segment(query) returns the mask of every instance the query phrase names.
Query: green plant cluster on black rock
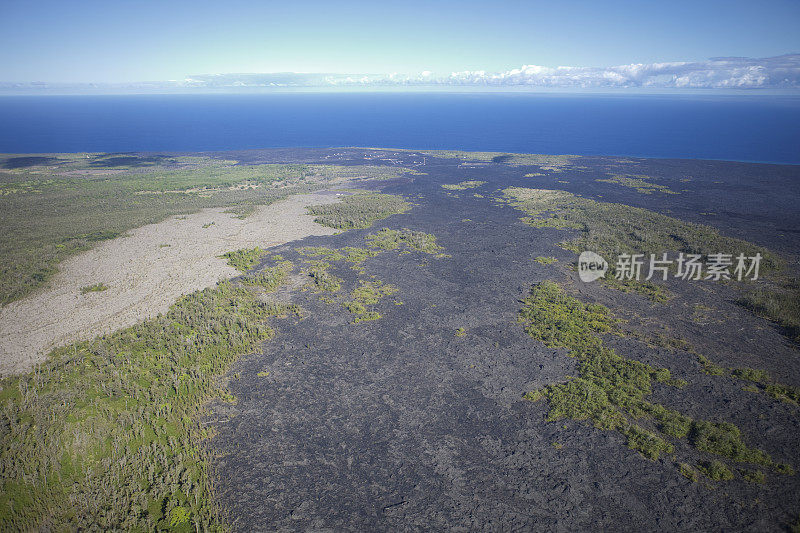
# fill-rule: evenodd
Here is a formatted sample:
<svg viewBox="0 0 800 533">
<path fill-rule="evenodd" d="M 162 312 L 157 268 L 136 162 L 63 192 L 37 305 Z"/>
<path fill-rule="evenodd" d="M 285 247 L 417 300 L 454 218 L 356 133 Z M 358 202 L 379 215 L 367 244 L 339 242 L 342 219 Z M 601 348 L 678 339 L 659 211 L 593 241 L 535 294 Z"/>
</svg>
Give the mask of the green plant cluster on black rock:
<svg viewBox="0 0 800 533">
<path fill-rule="evenodd" d="M 1 380 L 0 402 L 0 530 L 88 530 L 171 531 L 223 530 L 223 521 L 211 501 L 212 490 L 203 440 L 209 435 L 198 421 L 202 404 L 215 397 L 230 397 L 216 382 L 234 360 L 274 335 L 269 318 L 300 312 L 296 306 L 263 302 L 247 289 L 228 282 L 181 298 L 166 314 L 103 337 L 57 349 L 30 374 Z"/>
<path fill-rule="evenodd" d="M 694 449 L 733 461 L 767 466 L 780 473 L 794 473 L 789 465 L 776 463 L 766 452 L 746 445 L 738 427 L 730 423 L 696 420 L 677 411 L 647 400 L 654 382 L 680 387 L 686 384 L 673 378 L 668 370 L 625 358 L 604 344 L 602 335 L 618 333 L 617 321 L 604 306 L 584 303 L 566 293 L 555 282 L 545 281 L 535 286 L 524 300 L 519 319 L 530 336 L 553 348 L 566 348 L 570 356 L 578 358 L 579 376 L 526 394 L 526 398 L 535 401 L 545 398 L 549 403 L 548 420 L 554 421 L 565 418 L 589 422 L 599 429 L 615 431 L 626 437 L 628 446 L 651 459 L 657 459 L 663 454 L 673 454 L 675 442 L 685 439 Z"/>
</svg>

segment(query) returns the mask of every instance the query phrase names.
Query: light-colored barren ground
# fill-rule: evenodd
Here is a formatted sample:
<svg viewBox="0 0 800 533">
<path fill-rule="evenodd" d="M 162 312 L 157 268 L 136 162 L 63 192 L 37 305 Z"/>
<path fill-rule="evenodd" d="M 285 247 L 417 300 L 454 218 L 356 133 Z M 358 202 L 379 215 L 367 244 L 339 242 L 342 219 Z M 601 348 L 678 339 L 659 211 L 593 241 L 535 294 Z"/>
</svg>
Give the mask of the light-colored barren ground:
<svg viewBox="0 0 800 533">
<path fill-rule="evenodd" d="M 0 308 L 0 375 L 22 372 L 41 361 L 52 348 L 126 327 L 166 311 L 179 296 L 214 285 L 217 281 L 235 276 L 239 273 L 218 256 L 228 251 L 243 248 L 274 246 L 313 235 L 331 235 L 336 231 L 315 223 L 305 210 L 306 205 L 336 202 L 338 195 L 331 193 L 315 193 L 294 196 L 267 206 L 262 206 L 246 219 L 239 219 L 221 209 L 209 209 L 184 217 L 176 217 L 130 231 L 127 236 L 101 243 L 93 249 L 65 261 L 48 287 L 24 299 Z M 109 287 L 107 291 L 81 294 L 81 288 L 101 282 Z"/>
</svg>

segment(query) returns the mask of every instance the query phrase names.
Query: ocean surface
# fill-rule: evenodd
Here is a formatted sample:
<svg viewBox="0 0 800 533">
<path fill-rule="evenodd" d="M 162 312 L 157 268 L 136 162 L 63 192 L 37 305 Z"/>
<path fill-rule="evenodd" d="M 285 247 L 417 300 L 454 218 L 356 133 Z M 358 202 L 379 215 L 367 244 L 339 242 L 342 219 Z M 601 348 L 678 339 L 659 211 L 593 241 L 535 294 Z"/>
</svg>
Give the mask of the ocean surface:
<svg viewBox="0 0 800 533">
<path fill-rule="evenodd" d="M 422 93 L 286 93 L 278 94 L 77 96 L 0 96 L 0 153 L 64 152 L 194 151 L 284 147 L 366 146 L 589 155 L 621 155 L 647 157 L 716 159 L 800 164 L 800 96 L 632 95 L 589 95 Z"/>
</svg>

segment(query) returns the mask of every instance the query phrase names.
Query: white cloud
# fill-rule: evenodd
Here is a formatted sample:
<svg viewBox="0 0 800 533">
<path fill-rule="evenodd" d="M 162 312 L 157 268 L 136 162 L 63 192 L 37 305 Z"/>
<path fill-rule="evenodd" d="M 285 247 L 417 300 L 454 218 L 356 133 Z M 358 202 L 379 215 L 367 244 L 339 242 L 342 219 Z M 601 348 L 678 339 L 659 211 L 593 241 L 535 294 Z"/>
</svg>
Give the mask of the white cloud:
<svg viewBox="0 0 800 533">
<path fill-rule="evenodd" d="M 714 58 L 699 62 L 640 63 L 607 67 L 544 66 L 531 64 L 501 72 L 488 72 L 483 70 L 452 72 L 447 75 L 439 75 L 427 70 L 414 75 L 400 74 L 377 74 L 275 73 L 225 74 L 195 75 L 179 81 L 155 82 L 132 84 L 98 84 L 0 83 L 0 92 L 17 91 L 52 91 L 62 89 L 81 91 L 88 88 L 99 91 L 116 90 L 149 91 L 163 89 L 178 91 L 210 90 L 219 91 L 258 88 L 341 87 L 393 87 L 412 86 L 507 87 L 560 89 L 652 88 L 697 89 L 701 88 L 722 89 L 773 89 L 800 90 L 800 53 L 781 56 L 755 59 L 738 57 Z"/>
<path fill-rule="evenodd" d="M 625 87 L 698 88 L 800 88 L 800 53 L 778 57 L 757 59 L 743 58 L 717 58 L 701 62 L 678 62 L 624 65 L 608 67 L 577 67 L 561 66 L 555 68 L 537 65 L 524 65 L 520 68 L 496 73 L 487 73 L 483 71 L 469 71 L 455 72 L 444 78 L 439 79 L 438 84 L 453 85 L 521 86 L 556 88 L 602 88 Z M 410 78 L 408 83 L 416 83 L 416 79 Z"/>
</svg>

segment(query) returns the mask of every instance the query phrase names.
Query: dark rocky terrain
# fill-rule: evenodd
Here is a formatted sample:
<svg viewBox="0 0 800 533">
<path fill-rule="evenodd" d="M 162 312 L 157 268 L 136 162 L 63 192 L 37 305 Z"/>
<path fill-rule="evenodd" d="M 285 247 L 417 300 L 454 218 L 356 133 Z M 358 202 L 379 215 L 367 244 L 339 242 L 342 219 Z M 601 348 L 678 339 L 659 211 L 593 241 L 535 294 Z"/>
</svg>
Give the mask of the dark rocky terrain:
<svg viewBox="0 0 800 533">
<path fill-rule="evenodd" d="M 735 286 L 670 280 L 675 297 L 665 306 L 597 284 L 582 284 L 568 266 L 576 257 L 556 245 L 566 237 L 563 230 L 533 228 L 520 221 L 521 211 L 493 200 L 508 185 L 560 189 L 597 199 L 646 208 L 688 221 L 704 223 L 782 254 L 795 269 L 800 248 L 800 167 L 705 161 L 583 158 L 557 171 L 498 163 L 426 157 L 412 152 L 375 153 L 356 149 L 255 151 L 219 154 L 246 162 L 312 162 L 346 164 L 399 164 L 426 174 L 372 184 L 384 192 L 405 195 L 416 205 L 410 212 L 377 222 L 373 228 L 308 239 L 273 251 L 299 263 L 298 246 L 364 246 L 364 236 L 382 227 L 432 233 L 450 257 L 438 258 L 419 253 L 385 253 L 364 262 L 365 274 L 396 286 L 400 292 L 375 306 L 383 316 L 377 321 L 353 324 L 347 311 L 309 291 L 294 291 L 292 298 L 308 312 L 306 318 L 280 321 L 278 337 L 236 364 L 228 379 L 236 404 L 215 403 L 208 421 L 217 430 L 211 444 L 217 455 L 214 471 L 219 499 L 236 530 L 465 530 L 782 531 L 795 522 L 800 511 L 800 476 L 768 475 L 764 484 L 735 480 L 700 484 L 682 476 L 677 464 L 703 455 L 683 448 L 654 462 L 625 446 L 624 437 L 574 420 L 546 422 L 547 405 L 523 400 L 523 394 L 575 374 L 575 360 L 528 337 L 516 320 L 521 300 L 535 283 L 551 278 L 569 286 L 585 300 L 599 302 L 650 331 L 668 331 L 687 340 L 720 366 L 764 368 L 782 383 L 800 386 L 800 351 L 776 326 L 735 304 Z M 706 375 L 691 355 L 649 346 L 630 337 L 606 341 L 626 357 L 666 368 L 690 384 L 681 390 L 657 384 L 652 399 L 693 416 L 738 424 L 747 443 L 800 470 L 800 407 L 742 390 L 744 383 L 728 377 Z M 644 194 L 620 185 L 594 181 L 611 173 L 645 175 L 681 194 Z M 338 262 L 330 271 L 345 280 L 344 290 L 351 290 L 359 274 Z M 487 181 L 477 189 L 447 192 L 441 185 L 466 180 Z M 555 256 L 560 262 L 547 266 L 533 261 L 538 256 Z M 692 315 L 697 303 L 709 309 L 703 318 Z"/>
</svg>

